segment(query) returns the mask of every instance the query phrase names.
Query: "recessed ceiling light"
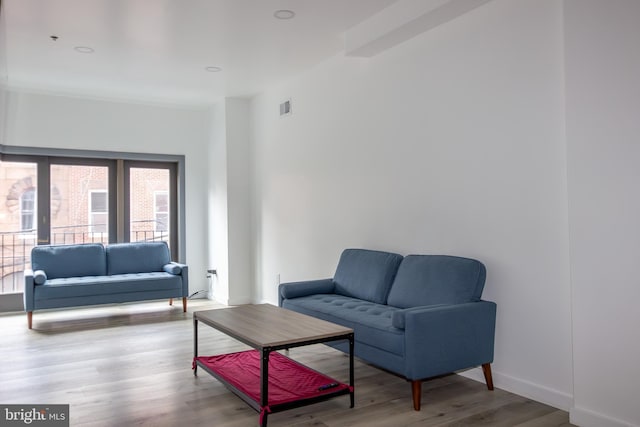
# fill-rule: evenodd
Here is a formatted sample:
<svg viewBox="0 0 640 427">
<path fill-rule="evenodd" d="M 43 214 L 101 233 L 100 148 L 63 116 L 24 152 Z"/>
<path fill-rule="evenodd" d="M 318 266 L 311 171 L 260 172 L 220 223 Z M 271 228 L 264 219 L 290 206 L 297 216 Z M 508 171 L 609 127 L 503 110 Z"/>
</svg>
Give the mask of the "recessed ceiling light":
<svg viewBox="0 0 640 427">
<path fill-rule="evenodd" d="M 207 66 L 209 67 L 205 67 L 205 70 L 209 72 L 219 72 L 223 69 L 221 67 L 215 66 Z"/>
<path fill-rule="evenodd" d="M 75 48 L 73 49 L 80 53 L 93 53 L 94 51 L 94 49 L 90 47 L 82 46 L 73 47 Z"/>
<path fill-rule="evenodd" d="M 291 10 L 276 10 L 273 15 L 275 18 L 283 20 L 291 19 L 295 17 L 295 13 Z"/>
</svg>

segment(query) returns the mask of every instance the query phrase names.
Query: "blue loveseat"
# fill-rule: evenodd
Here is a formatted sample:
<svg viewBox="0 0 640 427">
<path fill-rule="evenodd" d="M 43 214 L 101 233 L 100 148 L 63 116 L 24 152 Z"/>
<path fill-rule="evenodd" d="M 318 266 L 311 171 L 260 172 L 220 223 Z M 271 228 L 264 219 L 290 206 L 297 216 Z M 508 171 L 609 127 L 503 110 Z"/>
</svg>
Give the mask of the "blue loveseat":
<svg viewBox="0 0 640 427">
<path fill-rule="evenodd" d="M 182 297 L 183 309 L 186 313 L 186 303 L 188 292 L 188 266 L 171 261 L 169 249 L 165 242 L 140 242 L 134 243 L 111 244 L 105 247 L 101 244 L 55 245 L 34 246 L 31 253 L 32 270 L 25 270 L 24 307 L 28 317 L 28 328 L 32 329 L 32 315 L 34 310 L 101 304 L 127 302 L 166 298 Z"/>
<path fill-rule="evenodd" d="M 279 285 L 279 306 L 352 328 L 355 334 L 355 355 L 363 360 L 411 380 L 414 410 L 420 410 L 421 383 L 424 379 L 482 365 L 488 389 L 493 390 L 490 364 L 493 360 L 496 307 L 495 303 L 481 300 L 486 274 L 485 265 L 474 259 L 440 255 L 410 255 L 405 257 L 392 253 L 359 249 L 347 249 L 342 254 L 333 278 L 283 284 Z M 346 344 L 335 344 L 338 349 L 348 352 Z"/>
</svg>

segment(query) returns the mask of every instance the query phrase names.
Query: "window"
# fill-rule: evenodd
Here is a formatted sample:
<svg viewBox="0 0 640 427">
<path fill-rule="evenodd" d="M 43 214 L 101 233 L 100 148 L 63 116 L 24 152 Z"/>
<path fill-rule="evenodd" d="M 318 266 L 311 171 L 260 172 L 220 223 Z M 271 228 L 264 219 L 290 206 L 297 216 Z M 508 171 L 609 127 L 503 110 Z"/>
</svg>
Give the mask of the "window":
<svg viewBox="0 0 640 427">
<path fill-rule="evenodd" d="M 15 294 L 23 291 L 24 281 L 23 273 L 26 268 L 31 268 L 30 257 L 30 251 L 37 241 L 38 221 L 41 212 L 37 205 L 40 192 L 38 185 L 38 176 L 37 163 L 26 159 L 8 158 L 0 153 L 0 211 L 0 312 L 6 307 L 13 309 L 21 309 L 21 305 L 14 305 L 12 297 L 4 298 L 4 294 Z"/>
<path fill-rule="evenodd" d="M 47 171 L 51 190 L 49 208 L 49 243 L 56 244 L 100 243 L 106 244 L 113 240 L 115 232 L 111 223 L 115 214 L 108 211 L 117 205 L 112 196 L 115 191 L 115 187 L 110 181 L 111 170 L 115 167 L 115 162 L 92 159 L 67 159 L 49 158 L 49 168 L 45 168 L 45 174 Z"/>
<path fill-rule="evenodd" d="M 108 215 L 108 205 L 107 190 L 91 190 L 90 193 L 89 229 L 89 233 L 107 233 Z"/>
<path fill-rule="evenodd" d="M 153 154 L 139 154 L 22 147 L 12 147 L 12 153 L 4 152 L 5 148 L 0 144 L 0 186 L 4 212 L 0 217 L 0 249 L 3 255 L 0 260 L 0 303 L 4 303 L 2 295 L 21 292 L 23 287 L 23 272 L 30 267 L 30 250 L 37 244 L 53 244 L 112 243 L 142 241 L 167 241 L 173 260 L 184 260 L 185 240 L 184 201 L 184 156 Z"/>
<path fill-rule="evenodd" d="M 163 233 L 167 232 L 169 229 L 169 197 L 168 192 L 164 191 L 159 191 L 154 193 L 154 207 L 155 231 Z"/>
<path fill-rule="evenodd" d="M 20 198 L 20 217 L 21 231 L 34 231 L 36 208 L 36 192 L 33 188 L 27 190 L 23 192 Z"/>
<path fill-rule="evenodd" d="M 177 169 L 176 164 L 164 162 L 126 161 L 123 166 L 124 188 L 124 230 L 131 242 L 142 241 L 166 241 L 172 253 L 177 244 L 178 214 L 176 208 L 178 204 L 177 193 Z"/>
</svg>

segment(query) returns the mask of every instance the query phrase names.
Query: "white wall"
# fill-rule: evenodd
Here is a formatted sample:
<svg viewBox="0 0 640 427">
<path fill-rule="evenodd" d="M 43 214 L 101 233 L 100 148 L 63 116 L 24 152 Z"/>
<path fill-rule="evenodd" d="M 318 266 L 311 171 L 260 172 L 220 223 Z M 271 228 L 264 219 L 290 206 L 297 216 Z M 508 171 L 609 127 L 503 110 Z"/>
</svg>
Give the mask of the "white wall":
<svg viewBox="0 0 640 427">
<path fill-rule="evenodd" d="M 251 188 L 250 122 L 250 103 L 248 99 L 231 98 L 226 100 L 227 164 L 228 181 L 229 261 L 230 280 L 229 285 L 229 304 L 241 304 L 251 302 L 252 298 L 253 270 L 252 265 Z"/>
<path fill-rule="evenodd" d="M 210 139 L 208 153 L 208 232 L 208 267 L 216 270 L 217 274 L 211 277 L 211 289 L 209 294 L 212 299 L 224 303 L 229 301 L 229 269 L 228 236 L 227 170 L 226 118 L 226 102 L 223 100 L 212 106 Z"/>
<path fill-rule="evenodd" d="M 186 239 L 186 261 L 190 267 L 190 291 L 207 288 L 206 272 L 207 186 L 207 149 L 209 116 L 205 110 L 122 103 L 11 91 L 9 94 L 6 145 L 35 147 L 185 155 Z"/>
<path fill-rule="evenodd" d="M 494 373 L 495 385 L 569 410 L 572 395 L 571 340 L 564 107 L 562 3 L 552 0 L 495 0 L 453 21 L 367 60 L 337 57 L 253 100 L 252 106 L 255 184 L 256 299 L 277 303 L 277 274 L 283 282 L 332 276 L 340 253 L 346 247 L 362 247 L 408 253 L 440 253 L 474 257 L 484 261 L 489 272 L 483 298 L 498 302 Z M 291 96 L 293 115 L 279 118 L 277 104 Z"/>
<path fill-rule="evenodd" d="M 212 278 L 212 298 L 228 305 L 248 303 L 252 300 L 253 271 L 252 267 L 251 192 L 250 134 L 249 103 L 247 99 L 227 98 L 218 102 L 212 109 L 212 135 L 209 152 L 209 265 L 217 270 L 217 275 Z"/>
<path fill-rule="evenodd" d="M 571 270 L 573 286 L 574 386 L 575 406 L 571 412 L 571 421 L 586 426 L 640 426 L 640 319 L 638 273 L 640 254 L 640 200 L 638 192 L 640 177 L 640 2 L 633 0 L 567 0 L 565 6 L 567 97 L 567 128 L 571 238 Z"/>
</svg>

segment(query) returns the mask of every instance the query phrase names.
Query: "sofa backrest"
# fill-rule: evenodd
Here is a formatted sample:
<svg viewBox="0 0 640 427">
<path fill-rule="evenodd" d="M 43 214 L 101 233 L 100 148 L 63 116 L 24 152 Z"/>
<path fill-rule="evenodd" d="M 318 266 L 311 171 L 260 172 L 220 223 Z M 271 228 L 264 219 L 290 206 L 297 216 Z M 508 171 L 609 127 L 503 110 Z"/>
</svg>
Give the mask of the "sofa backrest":
<svg viewBox="0 0 640 427">
<path fill-rule="evenodd" d="M 401 255 L 393 253 L 361 249 L 345 249 L 341 256 L 333 279 L 335 284 L 335 293 L 381 304 L 386 303 L 388 293 L 402 259 Z"/>
<path fill-rule="evenodd" d="M 118 274 L 140 273 L 151 272 L 159 272 L 163 271 L 163 266 L 171 262 L 169 249 L 166 242 L 133 242 L 129 243 L 111 244 L 106 247 L 107 263 L 107 274 L 111 275 Z"/>
<path fill-rule="evenodd" d="M 37 246 L 32 249 L 31 254 L 32 270 L 44 270 L 47 279 L 87 276 L 96 276 L 105 275 L 107 271 L 106 263 L 105 250 L 102 244 L 78 244 L 76 245 L 47 245 Z"/>
<path fill-rule="evenodd" d="M 485 266 L 477 260 L 459 257 L 442 255 L 410 255 L 405 257 L 399 267 L 388 297 L 387 303 L 393 307 L 404 308 L 442 304 L 456 304 L 468 302 L 479 301 L 482 294 L 486 276 Z"/>
</svg>

